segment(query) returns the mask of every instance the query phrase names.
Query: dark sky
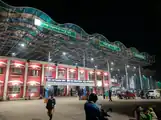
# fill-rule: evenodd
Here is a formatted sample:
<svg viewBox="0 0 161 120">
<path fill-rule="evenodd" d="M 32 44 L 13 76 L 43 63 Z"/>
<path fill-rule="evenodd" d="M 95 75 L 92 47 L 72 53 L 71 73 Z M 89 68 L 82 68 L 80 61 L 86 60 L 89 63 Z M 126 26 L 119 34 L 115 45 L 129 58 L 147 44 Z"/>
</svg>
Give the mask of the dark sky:
<svg viewBox="0 0 161 120">
<path fill-rule="evenodd" d="M 161 39 L 160 35 L 161 31 L 160 29 L 161 25 L 161 1 L 159 0 L 148 1 L 134 0 L 94 0 L 96 1 L 88 0 L 41 0 L 43 1 L 37 0 L 2 0 L 10 5 L 17 6 L 27 6 L 34 7 L 43 11 L 49 15 L 54 20 L 59 23 L 73 23 L 78 25 L 82 27 L 86 32 L 91 34 L 94 33 L 98 33 L 102 34 L 107 37 L 111 41 L 120 41 L 128 47 L 136 47 L 139 51 L 143 52 L 147 52 L 153 55 L 157 55 L 157 62 L 154 66 L 158 71 L 160 67 L 160 63 L 161 57 L 160 59 L 161 47 Z"/>
</svg>

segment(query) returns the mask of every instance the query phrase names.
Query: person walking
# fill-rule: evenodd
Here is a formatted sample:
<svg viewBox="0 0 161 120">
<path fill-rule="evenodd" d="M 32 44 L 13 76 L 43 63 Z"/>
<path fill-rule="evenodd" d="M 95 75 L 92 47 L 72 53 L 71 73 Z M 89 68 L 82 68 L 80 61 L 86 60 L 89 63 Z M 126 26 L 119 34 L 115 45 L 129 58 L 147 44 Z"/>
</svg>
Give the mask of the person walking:
<svg viewBox="0 0 161 120">
<path fill-rule="evenodd" d="M 46 106 L 47 111 L 48 109 L 47 113 L 49 117 L 49 120 L 52 120 L 53 113 L 56 105 L 56 101 L 54 97 L 52 96 L 50 96 L 48 100 Z"/>
<path fill-rule="evenodd" d="M 109 101 L 112 101 L 112 92 L 113 91 L 109 90 Z"/>
</svg>

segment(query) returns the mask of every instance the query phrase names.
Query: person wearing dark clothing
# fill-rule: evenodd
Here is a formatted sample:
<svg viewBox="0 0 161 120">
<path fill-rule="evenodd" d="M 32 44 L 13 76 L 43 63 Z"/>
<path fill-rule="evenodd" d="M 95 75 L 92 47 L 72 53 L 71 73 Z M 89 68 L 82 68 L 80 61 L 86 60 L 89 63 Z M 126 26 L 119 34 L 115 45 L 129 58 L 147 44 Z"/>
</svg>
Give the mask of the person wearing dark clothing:
<svg viewBox="0 0 161 120">
<path fill-rule="evenodd" d="M 106 96 L 104 92 L 103 97 L 104 100 Z"/>
<path fill-rule="evenodd" d="M 98 99 L 97 95 L 93 93 L 92 92 L 89 96 L 88 100 L 87 101 L 84 105 L 85 114 L 86 116 L 86 120 L 101 120 L 101 112 L 99 107 L 95 104 Z"/>
<path fill-rule="evenodd" d="M 109 90 L 109 101 L 113 101 L 112 100 L 111 96 L 112 98 L 112 92 L 113 91 Z"/>
<path fill-rule="evenodd" d="M 56 102 L 55 98 L 52 96 L 48 99 L 48 101 L 46 105 L 46 109 L 48 110 L 47 114 L 48 112 L 49 120 L 52 120 L 52 116 L 54 108 L 55 108 Z"/>
</svg>

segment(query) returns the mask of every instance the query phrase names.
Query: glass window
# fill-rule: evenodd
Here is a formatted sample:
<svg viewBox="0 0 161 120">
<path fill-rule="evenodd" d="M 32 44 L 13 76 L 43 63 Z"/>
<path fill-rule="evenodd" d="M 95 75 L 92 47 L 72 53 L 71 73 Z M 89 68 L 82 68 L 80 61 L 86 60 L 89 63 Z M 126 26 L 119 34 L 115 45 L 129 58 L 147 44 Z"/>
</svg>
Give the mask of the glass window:
<svg viewBox="0 0 161 120">
<path fill-rule="evenodd" d="M 61 79 L 65 79 L 66 73 L 66 69 L 58 69 L 58 78 Z"/>
<path fill-rule="evenodd" d="M 46 68 L 45 71 L 45 76 L 48 77 L 52 77 L 53 73 L 54 71 L 55 73 L 55 69 L 50 69 Z"/>
<path fill-rule="evenodd" d="M 85 72 L 79 72 L 80 81 L 81 80 L 85 80 Z"/>
<path fill-rule="evenodd" d="M 104 80 L 108 80 L 108 76 L 106 76 L 108 75 L 104 76 Z"/>
<path fill-rule="evenodd" d="M 31 93 L 38 92 L 37 86 L 28 86 L 28 92 L 33 92 Z"/>
<path fill-rule="evenodd" d="M 76 71 L 71 71 L 73 72 L 69 71 L 69 79 L 76 79 Z"/>
<path fill-rule="evenodd" d="M 39 70 L 29 70 L 29 76 L 39 76 Z"/>
<path fill-rule="evenodd" d="M 20 92 L 20 86 L 9 86 L 8 90 L 9 94 L 19 94 Z"/>
<path fill-rule="evenodd" d="M 0 68 L 0 74 L 3 74 L 3 68 Z"/>
<path fill-rule="evenodd" d="M 102 80 L 103 78 L 103 76 L 101 75 L 95 75 L 97 76 L 97 80 Z"/>
<path fill-rule="evenodd" d="M 94 80 L 95 78 L 95 76 L 93 72 L 92 74 L 90 73 L 87 75 L 89 76 L 89 80 Z"/>
<path fill-rule="evenodd" d="M 17 74 L 21 75 L 22 73 L 22 68 L 12 68 L 12 72 L 13 74 Z"/>
</svg>

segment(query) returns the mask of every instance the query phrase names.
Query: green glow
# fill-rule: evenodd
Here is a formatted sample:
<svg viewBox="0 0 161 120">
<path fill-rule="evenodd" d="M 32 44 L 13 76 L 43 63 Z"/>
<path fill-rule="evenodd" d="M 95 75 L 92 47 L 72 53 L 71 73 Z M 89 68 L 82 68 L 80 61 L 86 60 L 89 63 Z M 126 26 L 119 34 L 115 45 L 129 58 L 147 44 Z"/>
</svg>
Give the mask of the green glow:
<svg viewBox="0 0 161 120">
<path fill-rule="evenodd" d="M 137 53 L 134 53 L 134 56 L 138 58 L 146 60 L 145 59 L 147 58 L 145 56 Z"/>
<path fill-rule="evenodd" d="M 48 29 L 53 31 L 67 35 L 71 37 L 77 38 L 76 37 L 76 32 L 70 31 L 72 30 L 67 30 L 61 27 L 55 25 L 49 24 L 45 22 L 43 22 L 37 19 L 35 19 L 34 23 L 35 21 L 35 25 Z"/>
<path fill-rule="evenodd" d="M 106 48 L 110 49 L 114 51 L 121 51 L 120 47 L 118 47 L 118 46 L 107 43 L 108 42 L 99 41 L 99 45 Z"/>
</svg>

